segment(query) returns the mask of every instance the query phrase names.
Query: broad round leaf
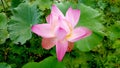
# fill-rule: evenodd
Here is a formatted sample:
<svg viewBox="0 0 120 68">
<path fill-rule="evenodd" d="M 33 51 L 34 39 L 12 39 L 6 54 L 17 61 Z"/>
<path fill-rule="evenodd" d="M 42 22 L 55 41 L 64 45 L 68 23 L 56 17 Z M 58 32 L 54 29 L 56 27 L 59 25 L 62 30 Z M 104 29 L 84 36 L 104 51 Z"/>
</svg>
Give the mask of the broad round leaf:
<svg viewBox="0 0 120 68">
<path fill-rule="evenodd" d="M 31 33 L 31 27 L 34 23 L 35 24 L 39 22 L 38 17 L 39 19 L 39 14 L 37 10 L 37 6 L 34 4 L 30 5 L 32 4 L 25 3 L 21 3 L 20 5 L 12 10 L 13 16 L 12 15 L 11 20 L 9 24 L 10 37 L 13 42 L 16 43 L 21 42 L 19 43 L 23 44 L 27 41 L 25 40 L 29 40 L 30 39 L 32 34 Z"/>
<path fill-rule="evenodd" d="M 30 62 L 26 64 L 21 68 L 40 68 L 39 65 L 39 63 L 35 62 Z"/>
<path fill-rule="evenodd" d="M 57 58 L 53 57 L 49 57 L 44 60 L 38 63 L 34 62 L 27 63 L 27 64 L 22 67 L 23 68 L 66 68 L 62 62 L 58 62 Z"/>
<path fill-rule="evenodd" d="M 100 43 L 103 37 L 96 33 L 93 33 L 92 35 L 88 37 L 77 42 L 75 44 L 78 49 L 82 51 L 88 51 L 95 47 L 96 46 Z"/>
</svg>

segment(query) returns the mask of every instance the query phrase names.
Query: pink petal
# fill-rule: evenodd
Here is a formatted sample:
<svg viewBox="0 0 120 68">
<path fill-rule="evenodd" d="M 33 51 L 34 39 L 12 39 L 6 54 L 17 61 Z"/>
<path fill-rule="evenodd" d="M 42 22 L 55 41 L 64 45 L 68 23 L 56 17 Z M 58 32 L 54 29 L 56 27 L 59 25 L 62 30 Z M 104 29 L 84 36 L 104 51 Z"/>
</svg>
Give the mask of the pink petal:
<svg viewBox="0 0 120 68">
<path fill-rule="evenodd" d="M 50 23 L 51 26 L 51 28 L 55 33 L 56 31 L 59 27 L 58 21 L 58 17 L 54 16 L 52 13 L 46 17 L 46 19 L 49 25 Z"/>
<path fill-rule="evenodd" d="M 68 44 L 69 43 L 65 40 L 60 40 L 62 41 L 57 41 L 56 45 L 56 49 L 58 61 L 62 61 L 63 58 L 67 50 Z"/>
<path fill-rule="evenodd" d="M 52 14 L 51 14 L 47 16 L 46 19 L 47 23 L 52 23 L 53 22 L 52 19 L 53 21 Z"/>
<path fill-rule="evenodd" d="M 56 22 L 57 22 L 58 18 L 59 17 L 57 17 L 53 14 L 52 13 L 46 17 L 47 24 L 48 23 L 52 24 Z"/>
<path fill-rule="evenodd" d="M 64 19 L 64 17 L 63 19 L 60 15 L 58 19 L 58 24 L 59 24 L 61 28 L 65 29 L 65 31 L 67 31 L 69 33 L 71 29 L 72 28 L 70 23 L 67 23 L 69 22 Z"/>
<path fill-rule="evenodd" d="M 81 27 L 74 29 L 74 30 L 71 35 L 67 38 L 69 41 L 74 42 L 84 38 L 91 35 L 92 32 L 87 28 L 83 27 Z"/>
<path fill-rule="evenodd" d="M 54 5 L 53 4 L 51 13 L 57 16 L 57 17 L 60 16 L 64 17 L 63 13 L 58 9 L 56 5 Z"/>
<path fill-rule="evenodd" d="M 70 7 L 66 13 L 66 19 L 71 23 L 73 27 L 76 26 L 77 22 L 78 23 L 80 15 L 80 10 L 77 9 L 75 10 Z"/>
<path fill-rule="evenodd" d="M 60 27 L 56 32 L 57 39 L 60 40 L 65 38 L 67 34 L 67 33 L 64 29 Z"/>
<path fill-rule="evenodd" d="M 43 38 L 42 41 L 42 47 L 45 49 L 50 49 L 55 45 L 56 41 L 56 39 L 54 38 Z"/>
<path fill-rule="evenodd" d="M 51 28 L 51 25 L 49 24 L 35 24 L 37 25 L 33 25 L 32 28 L 32 32 L 36 33 L 38 35 L 43 37 L 48 38 L 54 37 L 54 33 Z"/>
</svg>

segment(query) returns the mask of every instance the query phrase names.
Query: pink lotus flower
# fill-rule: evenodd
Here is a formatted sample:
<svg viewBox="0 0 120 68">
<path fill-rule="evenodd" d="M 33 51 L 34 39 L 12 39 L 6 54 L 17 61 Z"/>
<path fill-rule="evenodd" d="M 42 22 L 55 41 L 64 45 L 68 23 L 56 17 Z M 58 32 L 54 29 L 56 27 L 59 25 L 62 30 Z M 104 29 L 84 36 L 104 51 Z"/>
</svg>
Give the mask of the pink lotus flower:
<svg viewBox="0 0 120 68">
<path fill-rule="evenodd" d="M 91 35 L 92 32 L 87 28 L 85 27 L 76 27 L 75 29 L 75 27 L 79 20 L 80 14 L 80 10 L 76 9 L 72 9 L 71 7 L 67 10 L 66 15 L 66 16 L 63 15 L 61 11 L 56 7 L 58 6 L 53 5 L 52 7 L 51 14 L 47 16 L 46 21 L 47 19 L 47 23 L 45 24 L 37 24 L 32 26 L 32 32 L 33 32 L 42 37 L 43 38 L 42 41 L 42 47 L 46 49 L 50 49 L 54 46 L 56 45 L 56 49 L 57 55 L 58 60 L 60 61 L 62 60 L 64 56 L 68 49 L 69 52 L 72 48 L 74 43 L 75 42 L 86 37 Z"/>
</svg>

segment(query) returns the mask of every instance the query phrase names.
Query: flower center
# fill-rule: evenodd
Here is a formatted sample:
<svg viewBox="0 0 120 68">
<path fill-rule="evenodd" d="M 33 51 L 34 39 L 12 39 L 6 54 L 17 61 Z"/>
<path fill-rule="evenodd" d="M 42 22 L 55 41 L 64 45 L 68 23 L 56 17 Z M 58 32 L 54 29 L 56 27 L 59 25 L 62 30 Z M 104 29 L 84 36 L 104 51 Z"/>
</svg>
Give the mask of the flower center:
<svg viewBox="0 0 120 68">
<path fill-rule="evenodd" d="M 70 32 L 67 34 L 66 39 L 70 38 L 72 36 L 73 28 L 72 26 L 68 21 L 67 24 L 69 28 Z"/>
</svg>

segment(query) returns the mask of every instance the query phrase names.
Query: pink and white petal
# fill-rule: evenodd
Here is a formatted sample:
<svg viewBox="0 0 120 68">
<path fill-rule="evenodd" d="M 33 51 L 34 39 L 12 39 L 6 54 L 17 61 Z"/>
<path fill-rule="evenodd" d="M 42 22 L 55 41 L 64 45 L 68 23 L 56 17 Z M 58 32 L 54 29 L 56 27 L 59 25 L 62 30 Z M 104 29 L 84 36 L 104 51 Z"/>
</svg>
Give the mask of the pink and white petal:
<svg viewBox="0 0 120 68">
<path fill-rule="evenodd" d="M 76 9 L 72 9 L 71 7 L 67 10 L 66 14 L 66 18 L 69 22 L 70 23 L 71 23 L 73 27 L 76 26 L 77 22 L 78 23 L 80 16 L 80 10 Z"/>
<path fill-rule="evenodd" d="M 71 28 L 70 24 L 71 25 L 72 24 L 67 23 L 69 22 L 67 21 L 63 18 L 60 16 L 59 16 L 58 20 L 58 24 L 59 24 L 61 28 L 65 29 L 65 31 L 69 33 Z"/>
<path fill-rule="evenodd" d="M 91 35 L 92 33 L 92 31 L 85 27 L 77 27 L 79 28 L 75 28 L 70 36 L 66 38 L 71 42 L 74 42 L 84 38 Z"/>
<path fill-rule="evenodd" d="M 57 22 L 58 18 L 59 17 L 57 17 L 53 14 L 52 13 L 46 17 L 46 19 L 47 23 L 52 24 L 56 22 Z"/>
<path fill-rule="evenodd" d="M 37 25 L 33 25 L 31 29 L 33 30 L 31 31 L 38 35 L 43 37 L 48 38 L 54 37 L 54 34 L 52 30 L 51 29 L 51 25 L 49 24 L 35 24 Z"/>
<path fill-rule="evenodd" d="M 47 16 L 46 19 L 47 23 L 52 23 L 52 18 L 53 20 L 52 15 L 53 14 L 51 14 Z"/>
<path fill-rule="evenodd" d="M 67 33 L 63 28 L 59 27 L 57 31 L 56 32 L 56 36 L 58 40 L 64 39 L 66 37 Z"/>
<path fill-rule="evenodd" d="M 65 40 L 60 40 L 62 41 L 57 41 L 56 46 L 57 57 L 58 61 L 62 61 L 63 58 L 67 50 L 68 44 L 69 43 Z"/>
<path fill-rule="evenodd" d="M 51 13 L 57 16 L 61 16 L 64 17 L 63 13 L 59 10 L 60 9 L 56 7 L 58 6 L 54 5 L 52 7 Z"/>
<path fill-rule="evenodd" d="M 43 38 L 42 41 L 42 46 L 43 48 L 49 50 L 47 49 L 51 49 L 54 45 L 55 47 L 56 39 L 54 38 Z"/>
</svg>

